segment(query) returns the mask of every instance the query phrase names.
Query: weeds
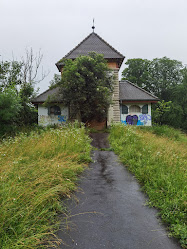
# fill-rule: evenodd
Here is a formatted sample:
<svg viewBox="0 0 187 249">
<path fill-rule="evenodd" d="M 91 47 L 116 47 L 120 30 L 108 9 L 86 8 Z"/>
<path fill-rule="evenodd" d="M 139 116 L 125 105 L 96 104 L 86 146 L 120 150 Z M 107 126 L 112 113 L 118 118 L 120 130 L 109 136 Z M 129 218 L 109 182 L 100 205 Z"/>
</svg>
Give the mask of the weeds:
<svg viewBox="0 0 187 249">
<path fill-rule="evenodd" d="M 166 137 L 172 140 L 177 141 L 183 142 L 187 142 L 187 136 L 181 131 L 173 128 L 166 125 L 161 125 L 163 126 L 154 125 L 156 126 L 146 127 L 140 127 L 138 128 L 142 129 L 152 132 L 152 133 L 157 135 L 160 136 Z"/>
<path fill-rule="evenodd" d="M 151 133 L 156 130 L 154 128 L 150 128 L 151 132 L 147 131 L 147 129 L 140 129 L 137 127 L 118 125 L 111 127 L 110 143 L 115 152 L 119 155 L 122 162 L 127 166 L 129 170 L 133 172 L 138 180 L 143 184 L 143 190 L 149 195 L 149 205 L 158 208 L 162 220 L 168 225 L 171 235 L 179 239 L 182 246 L 186 249 L 187 228 L 185 223 L 186 221 L 186 177 L 187 155 L 187 149 L 186 136 L 182 135 L 168 139 L 168 134 L 174 134 L 173 129 L 169 131 L 167 126 L 167 136 L 166 133 L 166 128 L 161 128 L 159 129 L 163 131 L 165 129 L 165 136 L 157 136 Z M 179 141 L 180 136 L 181 143 L 175 141 Z M 159 128 L 156 127 L 158 133 Z"/>
<path fill-rule="evenodd" d="M 86 165 L 90 160 L 90 138 L 85 133 L 84 128 L 77 128 L 72 125 L 70 127 L 66 127 L 59 129 L 40 130 L 40 134 L 37 132 L 23 133 L 13 138 L 4 139 L 0 146 L 0 232 L 0 248 L 5 249 L 16 248 L 45 248 L 57 246 L 60 242 L 53 233 L 58 229 L 57 220 L 58 214 L 65 211 L 65 207 L 61 204 L 61 198 L 68 196 L 76 187 L 77 176 L 81 173 Z"/>
</svg>

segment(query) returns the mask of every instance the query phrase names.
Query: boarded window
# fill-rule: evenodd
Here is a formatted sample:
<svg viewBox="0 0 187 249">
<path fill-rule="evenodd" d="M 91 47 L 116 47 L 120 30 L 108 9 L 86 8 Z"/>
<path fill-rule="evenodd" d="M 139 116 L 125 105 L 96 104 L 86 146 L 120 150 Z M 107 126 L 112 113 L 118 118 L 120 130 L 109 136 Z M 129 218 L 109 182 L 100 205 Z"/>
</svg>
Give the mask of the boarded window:
<svg viewBox="0 0 187 249">
<path fill-rule="evenodd" d="M 138 112 L 141 112 L 141 110 L 139 106 L 137 105 L 131 105 L 129 109 L 129 112 L 133 113 L 136 112 L 134 113 Z"/>
<path fill-rule="evenodd" d="M 128 107 L 126 105 L 122 105 L 122 114 L 128 114 Z"/>
<path fill-rule="evenodd" d="M 142 109 L 142 114 L 148 114 L 148 105 L 147 104 L 143 106 Z"/>
<path fill-rule="evenodd" d="M 49 107 L 48 111 L 49 109 L 48 113 L 49 115 L 53 114 L 51 115 L 61 115 L 61 111 L 60 107 L 55 105 L 56 106 L 54 106 Z"/>
</svg>

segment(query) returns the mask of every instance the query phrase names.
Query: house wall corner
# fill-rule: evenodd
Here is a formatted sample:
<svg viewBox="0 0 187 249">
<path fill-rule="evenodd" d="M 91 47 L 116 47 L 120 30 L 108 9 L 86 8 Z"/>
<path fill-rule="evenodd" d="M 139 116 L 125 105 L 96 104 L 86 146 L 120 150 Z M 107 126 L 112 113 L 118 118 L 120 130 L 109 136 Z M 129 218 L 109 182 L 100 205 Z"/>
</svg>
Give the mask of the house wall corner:
<svg viewBox="0 0 187 249">
<path fill-rule="evenodd" d="M 114 76 L 114 87 L 112 99 L 112 105 L 110 105 L 108 112 L 107 122 L 107 126 L 110 126 L 112 122 L 115 123 L 119 123 L 120 121 L 120 109 L 119 92 L 119 75 L 118 77 L 119 70 L 117 67 L 116 69 L 112 69 Z"/>
</svg>

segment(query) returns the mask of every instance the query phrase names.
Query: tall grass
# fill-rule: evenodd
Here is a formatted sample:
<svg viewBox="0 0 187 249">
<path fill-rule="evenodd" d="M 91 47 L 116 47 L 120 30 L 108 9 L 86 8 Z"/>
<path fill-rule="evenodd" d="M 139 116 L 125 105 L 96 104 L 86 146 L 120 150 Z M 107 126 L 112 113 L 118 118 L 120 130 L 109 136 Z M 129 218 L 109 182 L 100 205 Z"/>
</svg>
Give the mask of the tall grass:
<svg viewBox="0 0 187 249">
<path fill-rule="evenodd" d="M 91 149 L 89 137 L 85 134 L 84 128 L 76 128 L 72 126 L 60 129 L 50 129 L 47 131 L 40 131 L 40 134 L 34 132 L 29 135 L 25 134 L 21 134 L 14 138 L 8 138 L 0 144 L 0 248 L 4 249 L 33 248 L 52 248 L 59 244 L 59 240 L 55 237 L 54 233 L 58 228 L 57 221 L 57 217 L 60 212 L 66 211 L 61 202 L 62 197 L 68 196 L 76 187 L 77 176 L 81 173 L 86 165 L 90 160 L 90 151 Z"/>
<path fill-rule="evenodd" d="M 183 248 L 186 248 L 187 229 L 186 224 L 186 208 L 187 200 L 186 196 L 187 190 L 186 180 L 187 158 L 187 146 L 185 134 L 185 139 L 181 142 L 165 137 L 156 135 L 144 129 L 140 129 L 137 127 L 118 125 L 111 127 L 110 140 L 111 145 L 115 152 L 119 155 L 121 160 L 136 177 L 143 186 L 143 190 L 149 195 L 149 204 L 157 208 L 163 221 L 167 224 L 171 235 L 179 239 Z"/>
<path fill-rule="evenodd" d="M 187 143 L 187 136 L 181 131 L 177 129 L 175 129 L 172 127 L 166 125 L 158 126 L 160 125 L 157 125 L 148 127 L 143 126 L 138 128 L 149 131 L 156 135 L 166 137 L 172 140 L 176 141 L 185 142 Z"/>
</svg>

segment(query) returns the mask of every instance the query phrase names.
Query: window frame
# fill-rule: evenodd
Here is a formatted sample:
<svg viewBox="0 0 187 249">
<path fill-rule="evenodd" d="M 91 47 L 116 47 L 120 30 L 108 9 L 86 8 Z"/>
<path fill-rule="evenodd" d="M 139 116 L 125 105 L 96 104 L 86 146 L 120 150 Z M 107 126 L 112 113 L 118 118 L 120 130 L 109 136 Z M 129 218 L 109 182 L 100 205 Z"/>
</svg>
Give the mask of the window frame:
<svg viewBox="0 0 187 249">
<path fill-rule="evenodd" d="M 60 106 L 56 105 L 53 105 L 49 107 L 48 110 L 48 114 L 51 115 L 55 115 L 56 116 L 57 115 L 61 115 L 61 110 Z M 51 109 L 54 108 L 54 112 L 51 112 Z"/>
<path fill-rule="evenodd" d="M 121 108 L 122 108 L 121 112 L 123 113 L 121 114 L 128 114 L 129 113 L 129 109 L 128 106 L 123 104 Z M 124 113 L 124 107 L 126 111 Z"/>
<path fill-rule="evenodd" d="M 146 104 L 142 106 L 142 114 L 148 114 L 148 104 Z"/>
</svg>

